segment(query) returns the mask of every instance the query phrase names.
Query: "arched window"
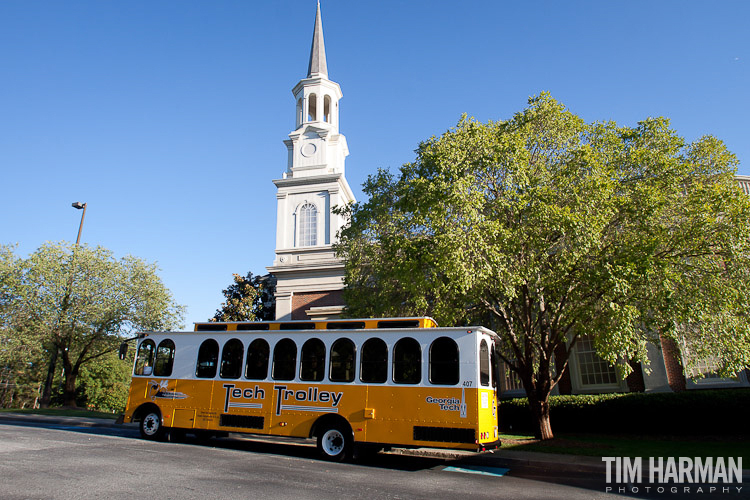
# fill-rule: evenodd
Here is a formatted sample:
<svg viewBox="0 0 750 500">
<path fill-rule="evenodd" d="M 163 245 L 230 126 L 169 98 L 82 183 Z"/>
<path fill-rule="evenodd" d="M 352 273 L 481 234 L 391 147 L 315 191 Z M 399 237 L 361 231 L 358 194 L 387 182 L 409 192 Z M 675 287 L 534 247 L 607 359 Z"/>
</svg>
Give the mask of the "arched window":
<svg viewBox="0 0 750 500">
<path fill-rule="evenodd" d="M 297 352 L 297 347 L 293 340 L 286 338 L 279 341 L 275 346 L 273 356 L 272 376 L 274 380 L 293 380 L 295 375 Z"/>
<path fill-rule="evenodd" d="M 245 378 L 253 380 L 262 380 L 267 377 L 269 357 L 270 350 L 268 342 L 263 339 L 257 339 L 249 344 L 247 356 L 245 374 Z"/>
<path fill-rule="evenodd" d="M 399 340 L 394 347 L 393 372 L 393 382 L 401 384 L 418 384 L 421 380 L 421 347 L 418 341 L 412 338 L 407 337 Z"/>
<path fill-rule="evenodd" d="M 486 341 L 483 339 L 480 344 L 479 354 L 480 380 L 480 384 L 483 386 L 490 386 L 490 356 L 488 347 Z"/>
<path fill-rule="evenodd" d="M 303 122 L 304 117 L 303 114 L 303 102 L 302 98 L 297 99 L 296 114 L 296 126 L 299 127 Z"/>
<path fill-rule="evenodd" d="M 429 357 L 429 379 L 432 384 L 443 385 L 454 385 L 459 383 L 459 353 L 457 344 L 453 339 L 446 337 L 441 337 L 434 340 L 430 346 Z"/>
<path fill-rule="evenodd" d="M 219 346 L 215 339 L 206 339 L 201 345 L 198 352 L 198 356 L 196 368 L 196 378 L 214 378 L 216 374 L 219 351 Z"/>
<path fill-rule="evenodd" d="M 173 341 L 169 339 L 166 339 L 160 342 L 156 351 L 156 358 L 154 364 L 154 368 L 153 372 L 154 376 L 159 376 L 166 377 L 171 376 L 173 365 L 175 349 L 175 345 Z"/>
<path fill-rule="evenodd" d="M 139 346 L 136 361 L 134 373 L 136 375 L 145 375 L 147 376 L 152 374 L 155 345 L 153 341 L 149 339 L 145 339 Z"/>
<path fill-rule="evenodd" d="M 324 377 L 325 367 L 325 344 L 319 339 L 313 338 L 308 340 L 303 344 L 301 352 L 300 380 L 311 381 L 322 381 Z"/>
<path fill-rule="evenodd" d="M 362 346 L 360 365 L 360 380 L 365 383 L 383 383 L 387 381 L 388 358 L 388 348 L 385 342 L 379 338 L 370 338 Z"/>
<path fill-rule="evenodd" d="M 242 361 L 244 348 L 242 342 L 238 339 L 234 338 L 226 342 L 222 350 L 222 355 L 220 371 L 220 378 L 236 379 L 239 378 L 242 370 Z"/>
<path fill-rule="evenodd" d="M 342 338 L 335 341 L 331 347 L 329 379 L 333 382 L 352 382 L 354 378 L 355 348 L 354 342 L 347 338 Z"/>
<path fill-rule="evenodd" d="M 325 122 L 330 124 L 331 122 L 331 100 L 330 96 L 326 95 L 324 98 L 324 107 L 323 118 Z"/>
<path fill-rule="evenodd" d="M 315 205 L 306 201 L 298 210 L 298 236 L 299 246 L 313 246 L 317 245 L 317 209 Z"/>
<path fill-rule="evenodd" d="M 316 94 L 310 94 L 308 97 L 308 121 L 312 122 L 317 121 L 317 98 Z"/>
</svg>

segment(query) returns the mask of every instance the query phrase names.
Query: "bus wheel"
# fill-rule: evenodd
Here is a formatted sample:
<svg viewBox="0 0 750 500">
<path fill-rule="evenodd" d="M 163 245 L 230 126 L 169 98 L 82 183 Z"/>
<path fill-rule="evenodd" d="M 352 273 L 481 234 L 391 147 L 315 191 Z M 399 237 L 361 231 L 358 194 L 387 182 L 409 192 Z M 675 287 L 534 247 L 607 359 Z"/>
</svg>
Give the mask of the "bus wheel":
<svg viewBox="0 0 750 500">
<path fill-rule="evenodd" d="M 317 441 L 317 448 L 322 457 L 331 461 L 343 461 L 351 456 L 353 445 L 353 439 L 350 433 L 339 425 L 334 424 L 325 428 L 324 431 L 318 434 Z"/>
<path fill-rule="evenodd" d="M 161 416 L 159 410 L 148 410 L 143 416 L 140 422 L 140 426 L 139 426 L 141 437 L 150 440 L 160 440 L 164 434 L 164 428 L 161 421 Z"/>
</svg>

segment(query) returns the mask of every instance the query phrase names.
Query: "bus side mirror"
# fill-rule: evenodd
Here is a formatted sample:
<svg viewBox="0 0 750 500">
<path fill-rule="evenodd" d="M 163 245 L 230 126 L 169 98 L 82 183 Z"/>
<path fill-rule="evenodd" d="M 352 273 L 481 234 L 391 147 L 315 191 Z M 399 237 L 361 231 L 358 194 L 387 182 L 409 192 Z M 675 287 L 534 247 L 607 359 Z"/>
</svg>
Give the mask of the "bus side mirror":
<svg viewBox="0 0 750 500">
<path fill-rule="evenodd" d="M 119 348 L 119 352 L 118 355 L 120 360 L 124 360 L 126 357 L 128 346 L 126 342 L 122 342 Z"/>
</svg>

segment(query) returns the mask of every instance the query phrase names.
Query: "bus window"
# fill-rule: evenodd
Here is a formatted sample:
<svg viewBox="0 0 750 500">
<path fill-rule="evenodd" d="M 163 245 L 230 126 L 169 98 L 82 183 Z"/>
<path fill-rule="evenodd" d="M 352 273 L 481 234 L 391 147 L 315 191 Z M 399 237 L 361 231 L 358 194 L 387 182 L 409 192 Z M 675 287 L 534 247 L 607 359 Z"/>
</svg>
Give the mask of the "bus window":
<svg viewBox="0 0 750 500">
<path fill-rule="evenodd" d="M 499 387 L 500 362 L 500 358 L 496 350 L 494 342 L 491 348 L 491 357 L 492 379 L 492 384 L 495 388 Z"/>
<path fill-rule="evenodd" d="M 433 341 L 430 347 L 429 356 L 429 379 L 432 384 L 441 385 L 456 385 L 459 381 L 459 353 L 457 344 L 453 339 L 446 337 L 441 337 Z"/>
<path fill-rule="evenodd" d="M 151 375 L 152 373 L 155 344 L 151 339 L 147 339 L 140 344 L 137 355 L 134 375 Z"/>
<path fill-rule="evenodd" d="M 406 337 L 397 341 L 394 347 L 393 372 L 393 382 L 401 384 L 418 384 L 421 380 L 421 348 L 419 342 L 412 338 Z"/>
<path fill-rule="evenodd" d="M 273 356 L 272 377 L 276 380 L 293 380 L 295 375 L 296 362 L 297 356 L 297 350 L 296 345 L 293 340 L 286 338 L 279 341 L 275 346 Z"/>
<path fill-rule="evenodd" d="M 347 338 L 342 338 L 335 341 L 331 347 L 329 379 L 333 382 L 352 382 L 354 378 L 355 348 L 354 342 Z"/>
<path fill-rule="evenodd" d="M 158 376 L 167 377 L 171 375 L 172 371 L 175 349 L 175 343 L 169 339 L 165 339 L 159 343 L 156 353 L 156 358 L 154 364 L 153 376 Z"/>
<path fill-rule="evenodd" d="M 313 338 L 306 341 L 302 347 L 301 353 L 300 380 L 309 381 L 322 381 L 324 377 L 325 367 L 325 344 L 319 339 Z"/>
<path fill-rule="evenodd" d="M 362 347 L 360 373 L 360 380 L 365 383 L 383 383 L 387 381 L 388 349 L 386 344 L 381 338 L 371 338 L 366 341 Z"/>
<path fill-rule="evenodd" d="M 248 349 L 245 373 L 245 378 L 253 380 L 262 380 L 267 377 L 269 356 L 270 350 L 268 342 L 263 339 L 256 339 L 249 345 Z"/>
<path fill-rule="evenodd" d="M 486 342 L 483 338 L 480 344 L 479 356 L 480 380 L 481 386 L 490 386 L 490 367 L 489 350 Z"/>
<path fill-rule="evenodd" d="M 240 377 L 242 366 L 242 361 L 244 348 L 242 342 L 238 339 L 234 338 L 226 342 L 223 348 L 220 369 L 220 378 L 236 379 Z"/>
<path fill-rule="evenodd" d="M 199 349 L 196 370 L 196 377 L 201 378 L 214 378 L 216 374 L 219 350 L 218 343 L 212 339 L 206 339 L 201 345 Z"/>
</svg>

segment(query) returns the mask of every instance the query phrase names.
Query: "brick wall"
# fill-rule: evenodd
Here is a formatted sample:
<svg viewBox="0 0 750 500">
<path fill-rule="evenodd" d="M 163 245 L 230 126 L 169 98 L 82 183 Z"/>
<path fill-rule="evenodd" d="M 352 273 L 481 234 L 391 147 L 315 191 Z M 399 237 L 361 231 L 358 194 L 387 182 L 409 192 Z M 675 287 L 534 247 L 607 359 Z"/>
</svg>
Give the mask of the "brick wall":
<svg viewBox="0 0 750 500">
<path fill-rule="evenodd" d="M 676 392 L 686 390 L 686 380 L 681 361 L 681 356 L 679 348 L 674 340 L 661 335 L 661 343 L 667 375 L 668 383 L 671 389 Z"/>
<path fill-rule="evenodd" d="M 340 306 L 344 305 L 343 290 L 334 290 L 336 291 L 316 292 L 295 292 L 292 298 L 292 320 L 306 320 L 310 319 L 305 312 L 311 307 Z"/>
<path fill-rule="evenodd" d="M 642 368 L 641 363 L 630 361 L 629 360 L 629 364 L 633 370 L 630 375 L 626 378 L 627 385 L 630 392 L 645 392 L 645 382 Z"/>
</svg>

